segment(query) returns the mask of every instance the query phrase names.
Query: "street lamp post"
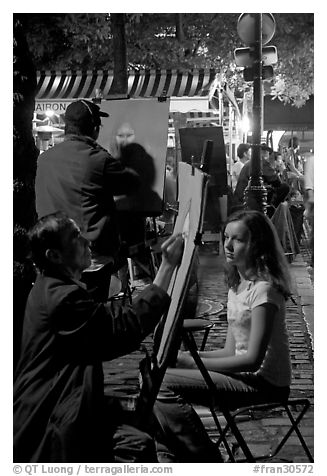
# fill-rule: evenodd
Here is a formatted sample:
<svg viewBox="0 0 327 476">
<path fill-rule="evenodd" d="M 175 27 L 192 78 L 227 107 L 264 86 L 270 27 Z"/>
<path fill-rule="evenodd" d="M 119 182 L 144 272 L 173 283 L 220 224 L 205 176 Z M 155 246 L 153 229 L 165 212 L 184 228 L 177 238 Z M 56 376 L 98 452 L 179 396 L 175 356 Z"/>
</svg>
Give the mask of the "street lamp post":
<svg viewBox="0 0 327 476">
<path fill-rule="evenodd" d="M 244 71 L 244 77 L 246 81 L 253 81 L 253 130 L 252 155 L 250 165 L 250 179 L 247 187 L 244 193 L 244 202 L 245 208 L 266 212 L 267 204 L 267 191 L 264 185 L 262 175 L 261 152 L 261 140 L 263 125 L 263 80 L 272 77 L 273 71 L 270 65 L 277 62 L 277 51 L 275 46 L 262 47 L 270 41 L 274 34 L 275 30 L 275 21 L 273 15 L 260 13 L 252 14 L 247 13 L 240 16 L 237 27 L 238 33 L 242 41 L 250 47 L 236 49 L 234 53 L 237 66 L 241 66 L 246 67 Z"/>
<path fill-rule="evenodd" d="M 252 155 L 250 165 L 250 177 L 248 185 L 244 192 L 245 208 L 266 212 L 267 202 L 267 191 L 264 185 L 262 175 L 261 152 L 262 118 L 263 120 L 263 103 L 262 64 L 262 13 L 255 14 L 254 30 L 255 40 L 253 47 L 253 130 Z"/>
</svg>

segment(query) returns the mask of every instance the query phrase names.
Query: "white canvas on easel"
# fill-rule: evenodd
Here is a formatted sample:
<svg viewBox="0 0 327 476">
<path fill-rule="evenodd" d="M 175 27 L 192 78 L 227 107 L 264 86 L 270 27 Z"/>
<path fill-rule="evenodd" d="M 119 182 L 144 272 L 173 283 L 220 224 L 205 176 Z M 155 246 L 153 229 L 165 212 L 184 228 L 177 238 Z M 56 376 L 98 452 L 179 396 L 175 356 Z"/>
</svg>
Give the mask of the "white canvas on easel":
<svg viewBox="0 0 327 476">
<path fill-rule="evenodd" d="M 157 355 L 157 361 L 159 366 L 164 365 L 169 356 L 169 352 L 170 344 L 175 337 L 176 330 L 178 325 L 178 318 L 180 311 L 186 292 L 192 264 L 194 256 L 198 234 L 202 232 L 203 211 L 204 207 L 207 179 L 207 175 L 186 163 L 180 162 L 178 174 L 178 197 L 179 209 L 174 229 L 174 233 L 183 233 L 185 242 L 183 255 L 181 264 L 172 278 L 168 292 L 171 297 L 171 302 L 165 322 Z"/>
</svg>

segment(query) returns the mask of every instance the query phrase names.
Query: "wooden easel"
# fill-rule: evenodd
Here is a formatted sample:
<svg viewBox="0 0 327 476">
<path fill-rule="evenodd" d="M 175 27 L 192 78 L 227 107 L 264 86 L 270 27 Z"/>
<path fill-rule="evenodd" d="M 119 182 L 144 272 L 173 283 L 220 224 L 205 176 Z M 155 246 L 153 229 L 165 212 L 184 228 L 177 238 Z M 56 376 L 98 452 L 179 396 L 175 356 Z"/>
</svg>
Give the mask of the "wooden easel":
<svg viewBox="0 0 327 476">
<path fill-rule="evenodd" d="M 163 316 L 155 331 L 153 352 L 151 356 L 147 355 L 142 361 L 140 367 L 142 378 L 141 390 L 137 405 L 137 425 L 142 428 L 147 428 L 147 420 L 150 415 L 171 357 L 174 353 L 178 344 L 183 320 L 183 316 L 181 312 L 185 299 L 191 274 L 191 270 L 195 260 L 197 247 L 202 243 L 203 221 L 208 175 L 199 169 L 182 162 L 179 167 L 179 176 L 178 199 L 179 207 L 173 233 L 182 232 L 185 238 L 184 252 L 181 264 L 174 274 L 171 281 L 168 291 L 171 297 L 171 302 L 167 314 Z"/>
</svg>

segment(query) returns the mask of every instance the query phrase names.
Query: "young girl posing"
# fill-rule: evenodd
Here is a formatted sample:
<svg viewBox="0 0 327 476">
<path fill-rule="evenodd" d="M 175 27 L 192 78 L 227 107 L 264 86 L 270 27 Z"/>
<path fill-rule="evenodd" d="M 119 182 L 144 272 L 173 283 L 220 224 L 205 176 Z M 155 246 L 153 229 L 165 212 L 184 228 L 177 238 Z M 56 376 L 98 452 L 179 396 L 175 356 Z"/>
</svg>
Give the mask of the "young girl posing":
<svg viewBox="0 0 327 476">
<path fill-rule="evenodd" d="M 228 404 L 229 409 L 288 397 L 291 378 L 291 370 L 287 332 L 285 322 L 285 302 L 290 293 L 290 278 L 288 272 L 288 265 L 276 233 L 269 219 L 261 212 L 240 210 L 228 218 L 223 232 L 224 249 L 227 265 L 228 298 L 227 309 L 228 330 L 224 349 L 198 352 L 218 391 L 219 405 Z M 160 462 L 170 461 L 189 462 L 212 462 L 220 460 L 220 456 L 208 436 L 199 418 L 189 403 L 206 404 L 209 400 L 209 392 L 201 374 L 189 352 L 179 352 L 176 368 L 168 369 L 154 409 L 155 415 L 160 425 L 158 436 L 158 458 Z"/>
</svg>

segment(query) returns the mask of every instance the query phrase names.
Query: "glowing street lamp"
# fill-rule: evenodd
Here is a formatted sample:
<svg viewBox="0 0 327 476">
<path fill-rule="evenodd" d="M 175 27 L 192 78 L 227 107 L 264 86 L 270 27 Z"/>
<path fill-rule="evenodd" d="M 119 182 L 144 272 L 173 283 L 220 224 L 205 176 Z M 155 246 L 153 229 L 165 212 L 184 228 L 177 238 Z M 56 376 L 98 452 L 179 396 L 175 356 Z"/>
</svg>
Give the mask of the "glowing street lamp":
<svg viewBox="0 0 327 476">
<path fill-rule="evenodd" d="M 55 114 L 53 110 L 46 110 L 45 113 L 45 115 L 49 118 L 53 117 Z"/>
<path fill-rule="evenodd" d="M 246 115 L 242 118 L 241 122 L 240 127 L 241 125 L 241 130 L 242 130 L 244 134 L 248 134 L 248 133 L 250 129 L 250 121 L 248 116 Z"/>
</svg>

